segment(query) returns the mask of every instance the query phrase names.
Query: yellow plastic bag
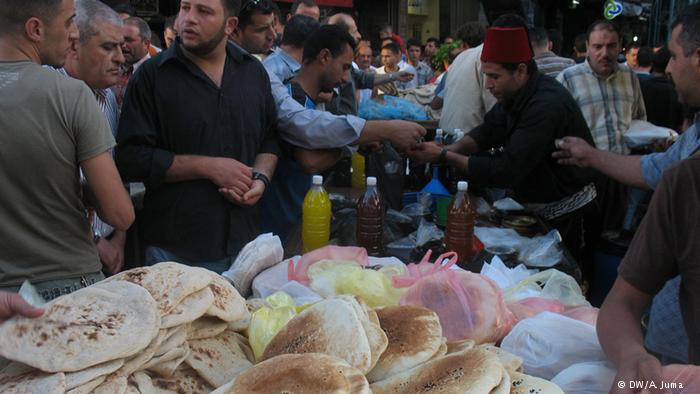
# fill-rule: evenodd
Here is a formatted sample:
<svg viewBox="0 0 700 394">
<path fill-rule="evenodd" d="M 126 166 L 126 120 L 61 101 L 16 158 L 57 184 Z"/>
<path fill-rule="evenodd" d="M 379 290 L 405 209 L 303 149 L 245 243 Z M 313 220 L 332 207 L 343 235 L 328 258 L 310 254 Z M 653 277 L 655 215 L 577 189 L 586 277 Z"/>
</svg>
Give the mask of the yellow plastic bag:
<svg viewBox="0 0 700 394">
<path fill-rule="evenodd" d="M 295 315 L 308 307 L 308 305 L 296 307 L 293 299 L 287 294 L 283 292 L 276 292 L 265 299 L 272 307 L 263 307 L 259 309 L 252 314 L 250 324 L 247 330 L 248 338 L 256 360 L 261 358 L 266 347 L 274 337 Z"/>
<path fill-rule="evenodd" d="M 372 308 L 394 305 L 398 305 L 401 296 L 405 293 L 406 289 L 394 288 L 391 282 L 391 277 L 397 275 L 404 275 L 406 270 L 404 265 L 388 265 L 378 270 L 363 268 L 360 264 L 350 261 L 339 261 L 325 260 L 316 263 L 309 268 L 310 288 L 325 298 L 341 294 L 346 294 L 359 296 Z"/>
</svg>

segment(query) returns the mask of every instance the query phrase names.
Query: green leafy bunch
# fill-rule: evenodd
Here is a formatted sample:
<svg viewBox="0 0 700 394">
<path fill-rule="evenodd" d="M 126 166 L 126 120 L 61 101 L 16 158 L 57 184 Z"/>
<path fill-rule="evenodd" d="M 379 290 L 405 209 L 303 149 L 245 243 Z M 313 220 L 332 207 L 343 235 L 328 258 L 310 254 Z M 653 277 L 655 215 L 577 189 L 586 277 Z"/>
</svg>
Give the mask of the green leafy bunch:
<svg viewBox="0 0 700 394">
<path fill-rule="evenodd" d="M 432 60 L 432 64 L 434 69 L 440 71 L 445 71 L 445 61 L 449 59 L 450 53 L 461 46 L 462 42 L 457 40 L 452 43 L 448 44 L 443 44 L 439 49 L 435 55 Z"/>
</svg>

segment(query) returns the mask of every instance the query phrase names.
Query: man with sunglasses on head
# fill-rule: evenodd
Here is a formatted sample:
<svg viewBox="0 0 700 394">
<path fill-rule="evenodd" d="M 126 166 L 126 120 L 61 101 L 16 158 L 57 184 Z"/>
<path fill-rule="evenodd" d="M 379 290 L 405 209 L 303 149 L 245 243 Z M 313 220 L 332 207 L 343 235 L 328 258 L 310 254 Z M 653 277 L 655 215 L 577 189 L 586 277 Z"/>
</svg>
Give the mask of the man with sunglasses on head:
<svg viewBox="0 0 700 394">
<path fill-rule="evenodd" d="M 253 55 L 258 56 L 266 56 L 270 54 L 272 48 L 277 35 L 275 28 L 274 14 L 275 4 L 270 0 L 242 0 L 241 10 L 238 16 L 238 24 L 229 38 L 238 45 Z"/>
<path fill-rule="evenodd" d="M 259 233 L 257 204 L 271 179 L 277 162 L 278 146 L 275 131 L 276 112 L 267 74 L 260 62 L 238 46 L 228 42 L 228 37 L 237 29 L 240 0 L 182 0 L 178 17 L 179 36 L 174 44 L 164 52 L 144 63 L 131 80 L 125 98 L 119 129 L 116 157 L 119 168 L 126 180 L 146 183 L 144 201 L 144 233 L 147 265 L 168 260 L 203 267 L 219 273 L 227 269 L 242 247 Z"/>
</svg>

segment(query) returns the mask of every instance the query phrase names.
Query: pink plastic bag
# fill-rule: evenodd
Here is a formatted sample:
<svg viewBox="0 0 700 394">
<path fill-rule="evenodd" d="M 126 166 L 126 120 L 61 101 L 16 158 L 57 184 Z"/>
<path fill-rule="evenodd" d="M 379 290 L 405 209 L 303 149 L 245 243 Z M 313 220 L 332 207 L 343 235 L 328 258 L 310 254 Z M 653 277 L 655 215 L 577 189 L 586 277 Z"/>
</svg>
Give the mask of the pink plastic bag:
<svg viewBox="0 0 700 394">
<path fill-rule="evenodd" d="M 443 335 L 450 341 L 471 339 L 479 343 L 498 342 L 507 334 L 515 323 L 516 319 L 506 306 L 500 290 L 494 282 L 486 277 L 466 271 L 446 269 L 425 276 L 412 285 L 400 301 L 401 305 L 409 304 L 427 307 L 438 314 L 443 330 Z"/>
<path fill-rule="evenodd" d="M 583 322 L 596 327 L 599 309 L 594 307 L 588 306 L 580 306 L 576 307 L 569 307 L 560 314 Z"/>
<path fill-rule="evenodd" d="M 405 288 L 411 286 L 421 279 L 439 272 L 447 270 L 457 262 L 457 253 L 453 252 L 444 253 L 437 258 L 434 264 L 429 262 L 429 259 L 432 254 L 432 250 L 428 250 L 421 261 L 418 264 L 414 263 L 407 264 L 407 275 L 399 277 L 395 275 L 392 279 L 393 286 L 397 288 Z M 447 263 L 442 264 L 445 258 L 449 259 Z"/>
<path fill-rule="evenodd" d="M 508 304 L 508 308 L 513 312 L 518 321 L 537 315 L 541 312 L 546 311 L 557 313 L 561 313 L 566 309 L 566 305 L 556 300 L 536 297 L 530 297 Z"/>
<path fill-rule="evenodd" d="M 357 247 L 343 247 L 331 245 L 317 249 L 305 254 L 296 262 L 292 259 L 288 259 L 288 280 L 292 281 L 296 281 L 304 285 L 309 285 L 308 271 L 309 267 L 319 261 L 324 260 L 331 260 L 354 261 L 363 266 L 368 266 L 368 255 L 365 248 Z"/>
</svg>

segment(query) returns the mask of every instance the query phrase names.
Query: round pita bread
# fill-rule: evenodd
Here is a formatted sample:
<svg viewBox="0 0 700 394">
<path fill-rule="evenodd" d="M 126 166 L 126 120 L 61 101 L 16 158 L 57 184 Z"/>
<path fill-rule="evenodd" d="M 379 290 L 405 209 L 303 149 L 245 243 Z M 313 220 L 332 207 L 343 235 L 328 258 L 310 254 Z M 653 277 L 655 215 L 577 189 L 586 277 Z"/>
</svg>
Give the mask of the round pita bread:
<svg viewBox="0 0 700 394">
<path fill-rule="evenodd" d="M 266 360 L 282 354 L 303 353 L 321 353 L 341 358 L 364 374 L 369 371 L 372 364 L 372 351 L 362 323 L 354 308 L 345 300 L 334 297 L 322 301 L 313 305 L 292 318 L 283 329 L 279 331 L 266 347 L 260 360 Z"/>
<path fill-rule="evenodd" d="M 37 318 L 16 317 L 0 325 L 0 354 L 10 359 L 16 360 L 47 372 L 69 372 L 82 370 L 92 366 L 116 359 L 129 357 L 145 348 L 158 333 L 160 318 L 155 301 L 145 289 L 135 284 L 123 281 L 114 281 L 107 283 L 102 282 L 56 299 L 46 304 L 44 314 Z"/>
<path fill-rule="evenodd" d="M 211 282 L 209 286 L 214 295 L 214 302 L 206 313 L 208 315 L 217 317 L 226 322 L 235 322 L 241 320 L 245 320 L 249 315 L 245 299 L 237 291 L 230 282 L 220 275 L 210 272 Z"/>
<path fill-rule="evenodd" d="M 377 365 L 367 375 L 369 381 L 374 382 L 382 380 L 400 372 L 410 369 L 431 359 L 439 350 L 443 342 L 442 335 L 442 329 L 437 314 L 428 309 L 416 306 L 404 305 L 406 306 L 392 306 L 376 309 L 381 328 L 388 338 L 388 346 L 381 356 Z"/>
<path fill-rule="evenodd" d="M 48 374 L 25 365 L 18 363 L 10 363 L 0 372 L 0 393 L 7 394 L 24 394 L 31 393 L 54 394 L 62 394 L 66 391 L 65 381 L 65 377 L 63 373 Z"/>
<path fill-rule="evenodd" d="M 65 373 L 66 383 L 66 390 L 70 390 L 79 386 L 81 386 L 96 379 L 101 376 L 106 376 L 116 371 L 124 365 L 124 358 L 103 363 L 80 371 Z"/>
<path fill-rule="evenodd" d="M 229 327 L 229 323 L 225 322 L 218 318 L 214 317 L 202 317 L 192 322 L 187 335 L 187 340 L 197 340 L 215 337 L 223 332 Z"/>
<path fill-rule="evenodd" d="M 219 387 L 229 382 L 253 365 L 248 359 L 247 352 L 243 349 L 249 346 L 246 338 L 232 331 L 226 331 L 217 337 L 189 342 L 191 353 L 185 362 L 200 375 L 205 380 L 214 387 Z"/>
<path fill-rule="evenodd" d="M 258 364 L 239 375 L 229 393 L 243 394 L 248 393 L 334 393 L 339 394 L 350 393 L 357 394 L 370 393 L 369 385 L 364 375 L 358 370 L 350 366 L 343 360 L 336 357 L 315 353 L 289 354 L 275 357 Z"/>
<path fill-rule="evenodd" d="M 564 394 L 560 387 L 550 381 L 516 372 L 512 372 L 511 377 L 512 385 L 511 394 L 529 394 L 533 393 L 540 394 Z"/>
<path fill-rule="evenodd" d="M 467 352 L 451 354 L 432 360 L 406 371 L 394 375 L 384 380 L 371 384 L 373 394 L 430 392 L 450 394 L 480 394 L 489 393 L 501 384 L 504 369 L 494 354 L 482 349 L 475 349 Z"/>
<path fill-rule="evenodd" d="M 123 281 L 131 282 L 146 288 L 156 302 L 161 316 L 167 315 L 188 296 L 206 287 L 211 283 L 212 277 L 207 270 L 188 266 L 172 262 L 164 262 L 148 267 L 141 267 L 122 272 L 107 279 L 102 282 Z"/>
<path fill-rule="evenodd" d="M 214 302 L 214 295 L 209 286 L 188 296 L 167 315 L 163 316 L 161 320 L 161 328 L 169 328 L 192 322 L 204 315 Z"/>
</svg>

